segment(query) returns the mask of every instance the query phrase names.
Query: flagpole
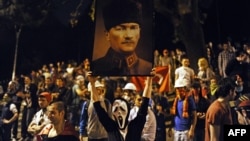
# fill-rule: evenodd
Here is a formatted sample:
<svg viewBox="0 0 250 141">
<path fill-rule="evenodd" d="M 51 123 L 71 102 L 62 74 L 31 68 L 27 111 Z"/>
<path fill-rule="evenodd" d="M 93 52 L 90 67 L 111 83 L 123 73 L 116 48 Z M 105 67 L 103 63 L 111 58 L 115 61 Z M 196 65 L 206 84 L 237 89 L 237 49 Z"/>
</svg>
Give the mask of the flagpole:
<svg viewBox="0 0 250 141">
<path fill-rule="evenodd" d="M 13 69 L 12 76 L 12 80 L 14 80 L 15 79 L 16 71 L 17 58 L 18 50 L 19 39 L 22 27 L 21 29 L 21 26 L 19 27 L 16 25 L 15 24 L 16 36 L 15 51 L 14 58 Z"/>
</svg>

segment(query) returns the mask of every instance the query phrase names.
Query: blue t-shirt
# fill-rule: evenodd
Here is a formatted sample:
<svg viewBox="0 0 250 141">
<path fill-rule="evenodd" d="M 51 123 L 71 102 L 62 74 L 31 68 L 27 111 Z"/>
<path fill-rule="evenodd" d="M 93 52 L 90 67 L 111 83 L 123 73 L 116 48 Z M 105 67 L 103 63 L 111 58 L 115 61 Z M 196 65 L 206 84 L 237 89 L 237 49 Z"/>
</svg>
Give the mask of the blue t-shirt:
<svg viewBox="0 0 250 141">
<path fill-rule="evenodd" d="M 196 110 L 196 107 L 195 102 L 193 98 L 194 97 L 189 97 L 188 100 L 188 109 L 189 117 L 187 118 L 182 117 L 183 109 L 183 104 L 184 100 L 178 100 L 177 107 L 177 112 L 175 117 L 174 118 L 175 125 L 174 129 L 177 131 L 180 131 L 189 130 L 192 122 L 192 111 Z"/>
</svg>

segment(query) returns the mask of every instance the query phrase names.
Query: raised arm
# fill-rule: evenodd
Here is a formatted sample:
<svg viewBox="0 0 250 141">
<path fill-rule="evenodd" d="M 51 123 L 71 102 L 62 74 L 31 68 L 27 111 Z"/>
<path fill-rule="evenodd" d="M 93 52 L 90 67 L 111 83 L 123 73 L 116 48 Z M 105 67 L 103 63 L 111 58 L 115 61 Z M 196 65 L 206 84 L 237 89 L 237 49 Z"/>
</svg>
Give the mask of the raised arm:
<svg viewBox="0 0 250 141">
<path fill-rule="evenodd" d="M 111 132 L 115 130 L 116 130 L 117 126 L 116 126 L 117 124 L 115 122 L 109 115 L 101 105 L 101 102 L 99 98 L 98 93 L 95 86 L 96 77 L 91 75 L 93 74 L 90 72 L 87 73 L 87 74 L 89 82 L 90 82 L 91 86 L 91 99 L 93 102 L 94 107 L 97 115 L 99 118 L 99 120 L 102 124 L 107 132 Z"/>
<path fill-rule="evenodd" d="M 155 74 L 155 69 L 152 69 L 151 76 L 147 76 L 145 84 L 145 87 L 143 93 L 143 97 L 149 98 L 150 99 L 151 98 L 152 90 L 152 80 Z"/>
<path fill-rule="evenodd" d="M 95 86 L 95 82 L 97 78 L 94 76 L 92 76 L 92 72 L 87 72 L 87 74 L 88 80 L 91 85 L 91 98 L 90 96 L 91 100 L 91 101 L 95 102 L 99 101 L 99 99 L 97 91 Z"/>
</svg>

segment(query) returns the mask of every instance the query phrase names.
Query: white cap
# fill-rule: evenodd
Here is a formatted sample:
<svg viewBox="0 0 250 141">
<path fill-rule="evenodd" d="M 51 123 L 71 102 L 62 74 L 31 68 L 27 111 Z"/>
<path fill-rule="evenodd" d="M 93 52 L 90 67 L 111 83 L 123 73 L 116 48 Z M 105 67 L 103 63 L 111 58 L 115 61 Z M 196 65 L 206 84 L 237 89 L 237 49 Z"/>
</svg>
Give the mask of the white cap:
<svg viewBox="0 0 250 141">
<path fill-rule="evenodd" d="M 127 83 L 123 89 L 124 90 L 132 90 L 136 91 L 136 86 L 132 83 Z"/>
<path fill-rule="evenodd" d="M 84 77 L 82 75 L 78 75 L 76 78 L 76 80 L 84 80 Z"/>
<path fill-rule="evenodd" d="M 95 86 L 96 88 L 99 87 L 104 87 L 103 83 L 102 85 L 98 80 L 95 82 Z M 88 83 L 88 91 L 91 91 L 91 85 L 92 84 Z"/>
<path fill-rule="evenodd" d="M 176 88 L 185 87 L 186 86 L 183 80 L 177 79 L 175 82 L 174 88 L 175 87 Z"/>
</svg>

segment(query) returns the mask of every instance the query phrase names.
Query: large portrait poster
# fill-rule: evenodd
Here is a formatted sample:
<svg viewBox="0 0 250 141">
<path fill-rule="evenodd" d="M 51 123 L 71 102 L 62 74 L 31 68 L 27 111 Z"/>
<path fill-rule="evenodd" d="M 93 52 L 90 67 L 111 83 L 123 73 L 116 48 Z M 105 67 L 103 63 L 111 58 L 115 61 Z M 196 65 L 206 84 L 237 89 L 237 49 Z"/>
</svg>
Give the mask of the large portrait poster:
<svg viewBox="0 0 250 141">
<path fill-rule="evenodd" d="M 144 76 L 149 75 L 152 69 L 153 51 L 153 5 L 152 0 L 141 0 L 141 2 L 134 0 L 96 0 L 95 27 L 94 45 L 93 49 L 91 65 L 91 70 L 93 73 L 93 75 L 106 76 Z"/>
</svg>

